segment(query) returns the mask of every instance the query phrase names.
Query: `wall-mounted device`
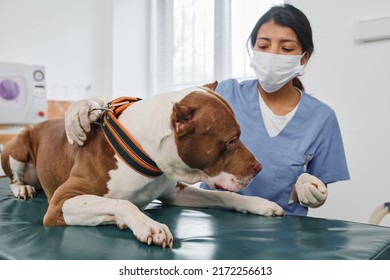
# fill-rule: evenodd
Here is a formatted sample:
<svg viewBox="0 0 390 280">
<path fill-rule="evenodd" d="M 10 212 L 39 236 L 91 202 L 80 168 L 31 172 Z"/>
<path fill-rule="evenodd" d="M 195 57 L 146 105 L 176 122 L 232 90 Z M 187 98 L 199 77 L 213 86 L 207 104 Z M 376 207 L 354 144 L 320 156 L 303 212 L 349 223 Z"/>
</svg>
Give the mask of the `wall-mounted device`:
<svg viewBox="0 0 390 280">
<path fill-rule="evenodd" d="M 354 24 L 354 38 L 356 42 L 361 43 L 371 42 L 375 41 L 388 40 L 390 39 L 390 16 L 388 17 L 378 18 L 369 20 L 365 20 L 359 21 Z"/>
<path fill-rule="evenodd" d="M 45 76 L 45 70 L 43 66 L 29 65 L 24 64 L 0 62 L 0 125 L 4 124 L 8 125 L 33 124 L 47 119 L 48 111 L 48 107 L 46 91 Z"/>
</svg>

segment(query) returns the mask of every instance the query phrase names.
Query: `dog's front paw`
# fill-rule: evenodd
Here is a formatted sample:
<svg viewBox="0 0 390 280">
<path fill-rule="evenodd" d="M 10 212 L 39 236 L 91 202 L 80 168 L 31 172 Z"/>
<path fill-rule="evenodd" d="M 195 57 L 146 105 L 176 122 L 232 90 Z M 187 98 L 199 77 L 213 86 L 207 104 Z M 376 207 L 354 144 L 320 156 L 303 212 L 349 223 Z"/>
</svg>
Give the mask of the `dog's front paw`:
<svg viewBox="0 0 390 280">
<path fill-rule="evenodd" d="M 278 205 L 277 203 L 270 201 L 266 201 L 265 205 L 263 206 L 264 208 L 264 216 L 284 216 L 284 212 L 283 208 Z"/>
<path fill-rule="evenodd" d="M 145 221 L 141 224 L 133 228 L 133 232 L 137 239 L 141 242 L 149 245 L 154 244 L 152 245 L 160 246 L 163 248 L 167 247 L 172 248 L 173 244 L 173 237 L 169 229 L 165 224 L 161 224 L 155 221 L 151 220 L 149 221 Z"/>
<path fill-rule="evenodd" d="M 34 187 L 29 185 L 24 185 L 18 184 L 12 183 L 14 184 L 10 184 L 10 187 L 14 196 L 19 199 L 27 200 L 29 198 L 33 198 L 35 195 L 36 197 L 36 191 Z"/>
<path fill-rule="evenodd" d="M 258 197 L 246 197 L 250 200 L 248 204 L 248 211 L 251 213 L 264 216 L 284 216 L 284 209 L 274 202 Z"/>
</svg>

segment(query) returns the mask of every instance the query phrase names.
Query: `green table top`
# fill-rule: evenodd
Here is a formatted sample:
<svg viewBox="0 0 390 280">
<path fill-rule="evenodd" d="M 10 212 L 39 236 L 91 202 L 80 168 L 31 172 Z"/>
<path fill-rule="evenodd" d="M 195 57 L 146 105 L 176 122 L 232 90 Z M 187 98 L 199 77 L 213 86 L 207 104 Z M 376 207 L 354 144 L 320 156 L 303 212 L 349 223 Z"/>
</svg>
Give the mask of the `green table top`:
<svg viewBox="0 0 390 280">
<path fill-rule="evenodd" d="M 54 259 L 58 260 L 69 259 L 79 260 L 116 259 L 161 259 L 165 260 L 180 259 L 240 259 L 266 259 L 270 260 L 305 259 L 390 259 L 390 228 L 337 220 L 293 216 L 277 217 L 264 217 L 217 209 L 203 209 L 176 207 L 164 207 L 156 202 L 145 212 L 155 220 L 167 224 L 174 236 L 174 246 L 171 250 L 139 243 L 129 230 L 121 231 L 114 225 L 91 227 L 74 226 L 64 227 L 43 227 L 42 220 L 48 204 L 46 198 L 41 191 L 36 198 L 26 201 L 17 200 L 12 195 L 8 185 L 8 179 L 2 178 L 0 182 L 0 259 Z"/>
</svg>

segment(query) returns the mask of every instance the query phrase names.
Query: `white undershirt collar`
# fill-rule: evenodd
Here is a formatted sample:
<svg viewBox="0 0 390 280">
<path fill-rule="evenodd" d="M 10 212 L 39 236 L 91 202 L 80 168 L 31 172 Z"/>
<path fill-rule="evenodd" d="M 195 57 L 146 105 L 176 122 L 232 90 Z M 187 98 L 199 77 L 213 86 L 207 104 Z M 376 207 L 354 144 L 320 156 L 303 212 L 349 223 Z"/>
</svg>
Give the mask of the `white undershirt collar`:
<svg viewBox="0 0 390 280">
<path fill-rule="evenodd" d="M 295 114 L 297 110 L 299 103 L 295 106 L 293 110 L 286 114 L 287 115 L 282 116 L 274 114 L 264 101 L 260 93 L 259 94 L 259 103 L 261 111 L 264 124 L 269 136 L 270 137 L 274 137 L 278 135 L 284 128 L 293 117 Z M 302 96 L 302 91 L 298 89 L 297 89 L 300 93 Z"/>
</svg>

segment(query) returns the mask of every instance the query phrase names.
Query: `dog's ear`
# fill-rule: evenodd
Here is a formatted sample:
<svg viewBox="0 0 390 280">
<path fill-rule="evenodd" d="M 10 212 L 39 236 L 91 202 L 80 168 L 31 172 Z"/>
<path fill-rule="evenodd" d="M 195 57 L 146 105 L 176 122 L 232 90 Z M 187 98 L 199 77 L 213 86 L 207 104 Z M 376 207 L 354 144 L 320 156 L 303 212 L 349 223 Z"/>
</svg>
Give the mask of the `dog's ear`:
<svg viewBox="0 0 390 280">
<path fill-rule="evenodd" d="M 216 90 L 214 89 L 216 89 L 218 85 L 218 81 L 213 81 L 215 82 L 203 85 L 203 87 L 209 88 L 210 89 L 214 91 Z"/>
<path fill-rule="evenodd" d="M 179 137 L 183 136 L 188 133 L 194 130 L 194 116 L 196 109 L 196 107 L 183 104 L 181 104 L 177 102 L 173 104 L 173 110 L 171 118 L 172 127 L 173 127 L 176 133 Z"/>
</svg>

